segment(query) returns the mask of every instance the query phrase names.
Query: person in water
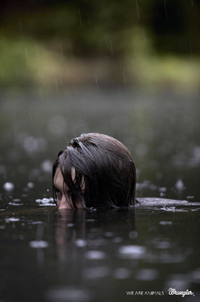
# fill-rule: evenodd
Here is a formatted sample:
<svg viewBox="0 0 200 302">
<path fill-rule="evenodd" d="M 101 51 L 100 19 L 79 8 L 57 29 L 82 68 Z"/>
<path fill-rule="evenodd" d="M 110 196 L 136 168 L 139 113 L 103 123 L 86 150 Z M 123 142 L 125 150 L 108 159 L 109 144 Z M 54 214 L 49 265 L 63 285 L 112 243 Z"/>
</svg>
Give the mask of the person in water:
<svg viewBox="0 0 200 302">
<path fill-rule="evenodd" d="M 82 208 L 97 208 L 102 207 L 119 208 L 131 206 L 135 204 L 136 176 L 136 169 L 131 155 L 128 149 L 119 141 L 112 137 L 103 134 L 95 133 L 87 133 L 75 138 L 69 143 L 67 147 L 58 153 L 58 156 L 53 166 L 52 176 L 53 182 L 53 193 L 55 201 L 59 209 Z"/>
</svg>

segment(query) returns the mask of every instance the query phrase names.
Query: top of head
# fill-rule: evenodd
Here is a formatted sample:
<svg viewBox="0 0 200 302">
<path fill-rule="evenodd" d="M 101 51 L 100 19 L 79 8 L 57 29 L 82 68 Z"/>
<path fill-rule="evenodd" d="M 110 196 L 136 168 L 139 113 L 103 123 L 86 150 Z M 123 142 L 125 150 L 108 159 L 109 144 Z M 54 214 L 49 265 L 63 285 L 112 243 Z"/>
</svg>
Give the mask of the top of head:
<svg viewBox="0 0 200 302">
<path fill-rule="evenodd" d="M 65 149 L 59 152 L 57 160 L 54 165 L 53 177 L 55 173 L 55 169 L 59 166 L 63 176 L 64 181 L 68 186 L 72 192 L 72 197 L 83 201 L 86 207 L 99 207 L 103 206 L 118 207 L 128 206 L 129 205 L 134 204 L 136 176 L 135 167 L 129 150 L 120 142 L 114 138 L 103 134 L 95 133 L 90 133 L 86 134 L 83 134 L 79 137 L 74 138 Z M 82 191 L 82 180 L 84 176 L 84 191 Z M 75 177 L 72 178 L 72 167 L 75 171 Z"/>
</svg>

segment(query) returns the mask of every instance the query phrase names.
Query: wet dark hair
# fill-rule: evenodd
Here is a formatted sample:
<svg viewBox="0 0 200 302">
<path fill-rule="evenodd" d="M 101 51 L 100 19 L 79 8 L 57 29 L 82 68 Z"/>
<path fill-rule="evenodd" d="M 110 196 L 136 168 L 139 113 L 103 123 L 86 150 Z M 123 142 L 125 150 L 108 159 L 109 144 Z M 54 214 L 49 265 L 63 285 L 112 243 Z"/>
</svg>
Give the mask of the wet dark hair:
<svg viewBox="0 0 200 302">
<path fill-rule="evenodd" d="M 91 207 L 127 207 L 135 204 L 136 170 L 132 157 L 128 149 L 120 142 L 112 137 L 106 135 L 95 133 L 88 133 L 75 138 L 69 143 L 67 147 L 58 153 L 58 156 L 53 166 L 52 177 L 54 183 L 54 178 L 57 168 L 60 168 L 64 181 L 67 185 L 71 193 L 71 206 L 76 208 L 76 202 L 81 201 L 84 207 L 90 208 Z M 75 178 L 72 179 L 72 168 L 75 169 Z M 56 188 L 53 187 L 54 198 L 56 199 Z"/>
</svg>

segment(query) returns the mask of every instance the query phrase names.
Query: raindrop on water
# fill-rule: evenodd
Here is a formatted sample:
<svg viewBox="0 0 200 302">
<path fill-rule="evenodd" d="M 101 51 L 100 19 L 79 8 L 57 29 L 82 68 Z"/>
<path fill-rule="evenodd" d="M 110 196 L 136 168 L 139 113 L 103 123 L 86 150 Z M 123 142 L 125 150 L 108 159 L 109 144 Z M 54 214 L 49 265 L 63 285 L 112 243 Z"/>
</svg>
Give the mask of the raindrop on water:
<svg viewBox="0 0 200 302">
<path fill-rule="evenodd" d="M 27 187 L 30 189 L 34 188 L 34 183 L 33 182 L 29 182 L 28 184 L 27 182 Z"/>
<path fill-rule="evenodd" d="M 185 188 L 183 181 L 179 179 L 176 183 L 175 186 L 175 188 L 179 191 L 183 191 Z"/>
<path fill-rule="evenodd" d="M 104 259 L 106 256 L 105 252 L 96 250 L 91 250 L 93 251 L 88 251 L 85 255 L 86 258 L 91 260 L 96 259 Z"/>
<path fill-rule="evenodd" d="M 146 250 L 145 247 L 141 246 L 134 245 L 131 245 L 127 246 L 121 246 L 119 249 L 119 253 L 120 257 L 125 258 L 133 259 L 142 258 Z"/>
<path fill-rule="evenodd" d="M 6 182 L 3 186 L 3 187 L 6 191 L 10 191 L 14 189 L 14 184 L 10 182 Z"/>
<path fill-rule="evenodd" d="M 30 247 L 35 248 L 47 248 L 48 246 L 48 242 L 40 240 L 38 241 L 32 241 L 29 243 Z"/>
</svg>

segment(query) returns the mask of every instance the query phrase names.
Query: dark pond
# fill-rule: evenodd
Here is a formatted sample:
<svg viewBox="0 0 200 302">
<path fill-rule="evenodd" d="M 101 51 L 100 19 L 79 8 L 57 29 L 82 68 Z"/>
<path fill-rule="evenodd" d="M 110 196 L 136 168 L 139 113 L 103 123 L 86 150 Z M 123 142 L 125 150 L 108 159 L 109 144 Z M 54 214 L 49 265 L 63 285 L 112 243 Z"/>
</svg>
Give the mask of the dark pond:
<svg viewBox="0 0 200 302">
<path fill-rule="evenodd" d="M 156 94 L 142 94 L 133 90 L 118 88 L 107 90 L 97 86 L 98 89 L 71 89 L 56 92 L 41 90 L 35 91 L 1 91 L 0 96 L 0 188 L 0 302 L 31 301 L 59 302 L 68 301 L 81 302 L 106 301 L 142 301 L 153 300 L 200 301 L 200 192 L 199 188 L 200 174 L 199 95 L 186 96 L 163 92 Z M 141 203 L 131 210 L 68 210 L 58 212 L 53 203 L 51 188 L 51 166 L 58 152 L 74 137 L 84 132 L 101 132 L 115 137 L 123 142 L 131 151 L 137 168 L 137 195 Z M 177 292 L 189 290 L 184 298 Z M 169 295 L 169 288 L 176 290 L 173 295 Z"/>
</svg>

